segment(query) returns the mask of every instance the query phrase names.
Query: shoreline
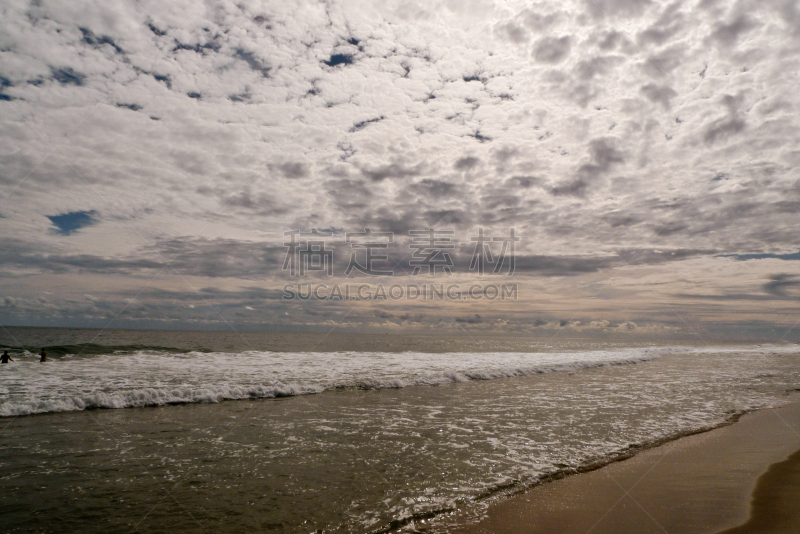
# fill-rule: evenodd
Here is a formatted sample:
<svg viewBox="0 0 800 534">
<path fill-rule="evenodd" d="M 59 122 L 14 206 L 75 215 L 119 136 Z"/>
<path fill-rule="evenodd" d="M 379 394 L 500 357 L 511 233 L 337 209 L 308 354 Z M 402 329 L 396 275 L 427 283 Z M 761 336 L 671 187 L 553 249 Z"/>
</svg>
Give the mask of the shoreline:
<svg viewBox="0 0 800 534">
<path fill-rule="evenodd" d="M 630 446 L 629 448 L 609 456 L 574 468 L 561 470 L 551 474 L 543 475 L 527 485 L 521 485 L 515 482 L 482 494 L 476 497 L 476 500 L 507 499 L 512 499 L 533 490 L 537 487 L 570 477 L 595 471 L 601 469 L 618 462 L 623 462 L 645 452 L 694 435 L 707 433 L 737 423 L 742 416 L 754 413 L 761 410 L 750 410 L 733 413 L 724 421 L 712 426 L 708 426 L 675 434 L 650 442 Z"/>
<path fill-rule="evenodd" d="M 705 534 L 741 534 L 764 531 L 765 526 L 779 514 L 784 524 L 796 525 L 794 515 L 785 498 L 781 506 L 774 504 L 778 486 L 785 487 L 800 480 L 800 399 L 795 397 L 786 405 L 734 415 L 722 425 L 654 442 L 596 466 L 589 464 L 569 473 L 560 473 L 547 477 L 533 486 L 491 503 L 483 520 L 477 523 L 446 529 L 459 534 L 546 533 L 618 533 L 675 532 Z M 785 472 L 778 466 L 789 465 L 796 477 L 787 482 Z"/>
</svg>

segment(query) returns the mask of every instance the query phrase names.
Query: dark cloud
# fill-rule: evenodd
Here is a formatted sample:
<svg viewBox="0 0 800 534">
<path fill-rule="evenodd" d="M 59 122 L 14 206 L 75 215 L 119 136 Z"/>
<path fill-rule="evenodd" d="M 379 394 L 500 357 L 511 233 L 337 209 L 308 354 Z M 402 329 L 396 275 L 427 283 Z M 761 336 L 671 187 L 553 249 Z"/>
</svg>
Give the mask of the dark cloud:
<svg viewBox="0 0 800 534">
<path fill-rule="evenodd" d="M 249 68 L 259 73 L 264 77 L 269 77 L 271 67 L 264 61 L 258 58 L 254 52 L 245 50 L 241 48 L 237 48 L 234 53 L 234 57 L 243 61 L 247 64 Z"/>
<path fill-rule="evenodd" d="M 429 210 L 422 213 L 424 219 L 429 226 L 454 225 L 459 226 L 463 225 L 471 220 L 465 211 L 460 209 L 449 209 L 447 210 Z"/>
<path fill-rule="evenodd" d="M 744 120 L 734 116 L 713 121 L 707 126 L 703 136 L 704 141 L 708 144 L 712 144 L 720 140 L 726 139 L 732 135 L 739 133 L 745 129 L 746 124 Z"/>
<path fill-rule="evenodd" d="M 413 166 L 407 166 L 401 163 L 393 163 L 380 166 L 370 169 L 362 169 L 363 175 L 374 182 L 381 182 L 389 178 L 397 179 L 398 178 L 407 178 L 419 176 L 422 172 L 422 164 L 418 164 Z"/>
<path fill-rule="evenodd" d="M 757 26 L 756 22 L 746 15 L 742 14 L 731 22 L 726 24 L 721 22 L 716 24 L 709 38 L 723 47 L 729 47 L 735 44 L 738 39 L 747 32 Z"/>
<path fill-rule="evenodd" d="M 71 67 L 67 67 L 59 69 L 53 69 L 52 74 L 53 78 L 60 83 L 66 85 L 75 85 L 79 86 L 84 85 L 85 75 L 74 71 Z"/>
<path fill-rule="evenodd" d="M 7 269 L 14 268 L 54 273 L 81 272 L 87 272 L 107 274 L 119 273 L 128 274 L 145 269 L 154 269 L 160 267 L 161 263 L 142 258 L 113 259 L 86 254 L 61 254 L 51 249 L 35 245 L 15 238 L 1 238 L 0 243 L 0 260 Z"/>
<path fill-rule="evenodd" d="M 79 28 L 83 36 L 83 42 L 92 46 L 100 48 L 107 46 L 111 47 L 116 53 L 123 54 L 124 52 L 114 41 L 111 37 L 105 36 L 97 36 L 87 28 Z"/>
<path fill-rule="evenodd" d="M 560 184 L 551 188 L 550 193 L 554 196 L 566 196 L 583 197 L 589 185 L 584 179 L 576 179 L 571 181 Z"/>
<path fill-rule="evenodd" d="M 346 179 L 327 180 L 324 185 L 326 191 L 335 201 L 338 206 L 349 209 L 359 209 L 368 207 L 373 196 L 373 192 L 369 186 L 362 180 Z"/>
<path fill-rule="evenodd" d="M 580 172 L 587 172 L 591 174 L 608 171 L 613 164 L 622 163 L 625 161 L 623 152 L 617 148 L 618 141 L 616 138 L 606 137 L 592 140 L 589 144 L 589 152 L 591 160 L 590 164 L 582 166 Z"/>
<path fill-rule="evenodd" d="M 228 239 L 185 238 L 164 240 L 143 250 L 146 255 L 157 258 L 164 262 L 170 261 L 170 271 L 188 275 L 221 278 L 263 279 L 267 273 L 280 272 L 285 254 L 285 247 L 255 242 L 250 242 Z"/>
<path fill-rule="evenodd" d="M 664 44 L 675 37 L 686 26 L 683 12 L 680 11 L 681 5 L 678 1 L 667 7 L 655 23 L 648 28 L 637 35 L 637 42 L 641 45 L 646 45 L 650 44 L 659 46 Z"/>
<path fill-rule="evenodd" d="M 606 33 L 598 44 L 600 49 L 607 52 L 614 50 L 620 46 L 629 43 L 627 36 L 623 33 L 616 30 L 611 30 Z"/>
<path fill-rule="evenodd" d="M 117 107 L 124 108 L 134 111 L 138 111 L 142 109 L 142 106 L 136 104 L 116 103 Z"/>
<path fill-rule="evenodd" d="M 668 223 L 656 226 L 654 229 L 654 233 L 659 236 L 669 236 L 680 232 L 687 229 L 687 225 L 681 222 L 668 222 Z"/>
<path fill-rule="evenodd" d="M 764 291 L 777 297 L 786 298 L 800 298 L 800 292 L 794 292 L 795 294 L 791 295 L 787 292 L 790 290 L 800 288 L 800 276 L 793 274 L 778 274 L 771 276 L 770 282 L 765 283 L 763 287 Z"/>
<path fill-rule="evenodd" d="M 525 28 L 513 22 L 509 22 L 495 27 L 495 33 L 515 44 L 523 44 L 528 42 L 529 38 L 529 33 Z"/>
<path fill-rule="evenodd" d="M 652 5 L 652 0 L 583 0 L 588 12 L 595 18 L 613 17 L 617 16 L 624 17 L 641 16 L 647 8 Z"/>
<path fill-rule="evenodd" d="M 159 37 L 166 35 L 166 32 L 159 29 L 152 21 L 148 21 L 150 22 L 147 22 L 147 26 L 153 34 Z"/>
<path fill-rule="evenodd" d="M 547 29 L 554 25 L 562 16 L 564 12 L 542 13 L 532 9 L 528 9 L 521 14 L 522 21 L 525 26 L 534 32 L 538 33 L 542 33 Z"/>
<path fill-rule="evenodd" d="M 600 76 L 606 74 L 612 69 L 614 65 L 618 64 L 623 59 L 617 56 L 599 56 L 589 59 L 580 61 L 576 66 L 575 71 L 578 78 L 584 81 L 592 80 L 595 76 Z"/>
<path fill-rule="evenodd" d="M 685 64 L 685 49 L 681 46 L 675 46 L 649 56 L 642 64 L 642 68 L 645 73 L 653 78 L 662 79 L 671 75 L 674 70 L 678 69 L 681 65 Z"/>
<path fill-rule="evenodd" d="M 480 159 L 472 156 L 468 156 L 466 157 L 460 158 L 455 162 L 454 167 L 457 170 L 462 171 L 466 171 L 471 170 L 477 166 L 480 163 Z"/>
<path fill-rule="evenodd" d="M 600 217 L 607 222 L 612 228 L 632 226 L 641 223 L 642 219 L 632 215 L 622 213 L 618 214 L 611 214 Z"/>
<path fill-rule="evenodd" d="M 480 324 L 484 322 L 483 317 L 478 314 L 474 314 L 474 315 L 462 317 L 456 317 L 455 320 L 457 323 L 474 324 Z"/>
<path fill-rule="evenodd" d="M 743 292 L 736 292 L 726 291 L 714 294 L 690 294 L 682 293 L 674 296 L 683 299 L 721 301 L 764 301 L 787 300 L 800 300 L 800 277 L 795 274 L 777 274 L 769 276 L 770 280 L 761 286 L 763 293 Z"/>
<path fill-rule="evenodd" d="M 467 137 L 471 137 L 475 139 L 481 143 L 491 142 L 493 139 L 492 137 L 482 134 L 480 130 L 476 130 L 475 132 L 467 135 Z"/>
<path fill-rule="evenodd" d="M 408 189 L 418 195 L 425 197 L 442 198 L 451 196 L 461 189 L 461 186 L 453 183 L 432 179 L 424 179 L 410 186 Z"/>
<path fill-rule="evenodd" d="M 624 153 L 617 148 L 617 139 L 609 137 L 593 139 L 588 146 L 590 161 L 580 166 L 578 170 L 578 178 L 559 184 L 551 189 L 551 194 L 555 196 L 574 196 L 579 197 L 584 196 L 591 182 L 609 171 L 614 165 L 623 163 L 625 160 Z"/>
<path fill-rule="evenodd" d="M 470 75 L 467 75 L 462 77 L 463 82 L 472 82 L 474 81 L 484 83 L 486 79 L 482 78 L 479 74 L 474 74 Z"/>
<path fill-rule="evenodd" d="M 286 162 L 274 166 L 274 168 L 286 178 L 291 179 L 295 179 L 304 178 L 309 176 L 309 170 L 306 164 L 299 162 Z"/>
<path fill-rule="evenodd" d="M 385 119 L 385 116 L 381 116 L 375 118 L 362 121 L 354 123 L 353 127 L 349 130 L 352 133 L 361 130 L 371 124 L 378 122 Z"/>
<path fill-rule="evenodd" d="M 410 230 L 425 228 L 438 221 L 433 220 L 429 221 L 425 220 L 423 216 L 415 210 L 397 210 L 379 207 L 373 210 L 367 210 L 358 216 L 358 220 L 361 225 L 384 231 L 392 232 L 396 235 L 407 235 Z M 374 204 L 369 204 L 364 206 L 368 208 L 373 208 Z"/>
<path fill-rule="evenodd" d="M 538 41 L 534 47 L 533 51 L 533 55 L 536 60 L 544 63 L 555 64 L 561 62 L 569 55 L 571 47 L 571 36 L 563 36 L 561 37 L 546 37 Z"/>
<path fill-rule="evenodd" d="M 420 323 L 425 319 L 426 315 L 424 314 L 417 314 L 405 313 L 401 315 L 400 314 L 399 318 L 404 321 L 411 323 Z"/>
<path fill-rule="evenodd" d="M 492 151 L 492 158 L 496 163 L 500 167 L 504 166 L 520 155 L 520 150 L 518 146 L 502 146 L 504 147 L 497 148 Z"/>
<path fill-rule="evenodd" d="M 542 180 L 540 178 L 533 176 L 513 176 L 505 181 L 505 185 L 513 189 L 520 188 L 526 189 L 532 187 L 532 186 L 541 184 Z"/>
<path fill-rule="evenodd" d="M 11 82 L 7 77 L 0 76 L 0 101 L 9 101 L 13 98 L 11 96 L 4 93 L 5 88 L 13 87 Z"/>
<path fill-rule="evenodd" d="M 214 38 L 203 43 L 198 42 L 191 44 L 183 43 L 175 39 L 175 45 L 172 52 L 185 51 L 191 51 L 200 54 L 205 55 L 210 52 L 219 52 L 221 45 Z"/>
<path fill-rule="evenodd" d="M 289 210 L 285 203 L 278 201 L 272 196 L 263 192 L 257 193 L 253 193 L 249 186 L 232 193 L 226 193 L 216 189 L 214 193 L 219 196 L 221 209 L 241 209 L 248 213 L 264 215 L 281 215 L 286 214 Z M 203 188 L 202 192 L 208 191 Z"/>
<path fill-rule="evenodd" d="M 481 198 L 481 202 L 484 209 L 491 211 L 506 207 L 516 206 L 520 204 L 521 200 L 519 196 L 514 194 L 493 194 L 489 195 L 486 195 Z"/>
<path fill-rule="evenodd" d="M 641 87 L 641 92 L 652 102 L 661 104 L 666 109 L 670 109 L 671 105 L 671 99 L 675 97 L 678 93 L 668 86 L 664 85 L 658 85 L 651 83 Z"/>
</svg>

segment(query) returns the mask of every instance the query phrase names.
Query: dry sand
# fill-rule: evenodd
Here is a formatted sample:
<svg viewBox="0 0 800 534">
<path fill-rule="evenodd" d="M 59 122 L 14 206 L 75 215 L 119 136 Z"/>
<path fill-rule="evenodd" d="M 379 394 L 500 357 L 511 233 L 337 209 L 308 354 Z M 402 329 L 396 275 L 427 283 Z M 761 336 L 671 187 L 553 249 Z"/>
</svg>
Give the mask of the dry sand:
<svg viewBox="0 0 800 534">
<path fill-rule="evenodd" d="M 691 435 L 642 452 L 627 460 L 616 462 L 596 470 L 571 476 L 535 487 L 525 493 L 493 503 L 485 521 L 459 531 L 464 534 L 590 533 L 594 534 L 655 533 L 683 534 L 716 533 L 730 529 L 730 534 L 742 534 L 756 532 L 800 532 L 798 520 L 800 516 L 800 401 L 782 407 L 746 414 L 733 424 L 700 434 Z"/>
</svg>

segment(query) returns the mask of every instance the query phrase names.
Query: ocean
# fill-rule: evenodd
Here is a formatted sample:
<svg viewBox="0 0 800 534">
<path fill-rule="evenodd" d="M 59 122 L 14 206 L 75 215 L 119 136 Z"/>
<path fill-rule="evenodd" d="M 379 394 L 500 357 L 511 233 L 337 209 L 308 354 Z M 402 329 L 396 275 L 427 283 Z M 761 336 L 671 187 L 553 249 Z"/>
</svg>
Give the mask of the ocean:
<svg viewBox="0 0 800 534">
<path fill-rule="evenodd" d="M 553 477 L 601 465 L 656 443 L 724 424 L 746 411 L 785 404 L 800 386 L 800 345 L 716 344 L 567 338 L 471 337 L 232 333 L 16 328 L 1 330 L 0 341 L 16 361 L 0 367 L 0 532 L 253 532 L 441 532 L 481 518 L 489 503 Z M 48 348 L 48 362 L 39 364 L 38 351 Z"/>
</svg>

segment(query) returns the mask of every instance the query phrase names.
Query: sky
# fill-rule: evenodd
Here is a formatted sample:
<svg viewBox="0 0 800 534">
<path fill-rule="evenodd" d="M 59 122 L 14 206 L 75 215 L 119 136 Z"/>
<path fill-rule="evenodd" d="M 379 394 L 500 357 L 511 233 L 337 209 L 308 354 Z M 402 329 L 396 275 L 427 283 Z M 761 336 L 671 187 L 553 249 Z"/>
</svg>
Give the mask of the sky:
<svg viewBox="0 0 800 534">
<path fill-rule="evenodd" d="M 800 301 L 800 118 L 800 4 L 790 0 L 660 2 L 652 0 L 284 2 L 3 0 L 0 11 L 0 325 L 308 331 L 656 335 L 720 341 L 746 333 L 768 341 L 797 339 Z M 451 285 L 450 299 L 379 298 L 378 286 Z M 292 271 L 289 251 L 311 251 L 309 241 L 321 243 L 331 270 Z M 321 298 L 346 285 L 367 285 L 368 299 Z M 473 270 L 477 251 L 489 250 L 500 272 Z M 514 285 L 514 298 L 488 298 L 499 284 Z M 431 228 L 437 238 L 424 250 L 416 239 Z M 367 252 L 375 258 L 369 275 L 347 267 L 367 265 Z"/>
</svg>

